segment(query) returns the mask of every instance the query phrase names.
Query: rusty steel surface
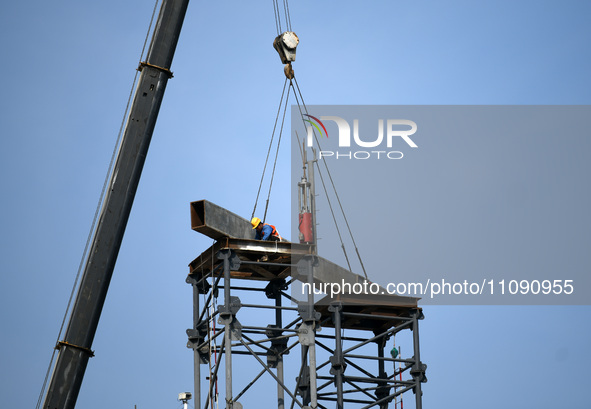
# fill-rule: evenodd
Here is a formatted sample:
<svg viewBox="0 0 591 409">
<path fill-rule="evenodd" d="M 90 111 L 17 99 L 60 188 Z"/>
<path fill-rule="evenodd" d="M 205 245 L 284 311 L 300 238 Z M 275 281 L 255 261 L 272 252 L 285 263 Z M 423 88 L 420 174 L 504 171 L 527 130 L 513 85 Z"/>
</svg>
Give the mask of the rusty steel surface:
<svg viewBox="0 0 591 409">
<path fill-rule="evenodd" d="M 206 200 L 201 200 L 190 203 L 191 217 L 191 228 L 196 231 L 209 237 L 218 240 L 226 237 L 248 239 L 253 239 L 255 234 L 249 221 L 238 215 L 228 210 Z"/>
<path fill-rule="evenodd" d="M 217 252 L 224 249 L 234 250 L 240 259 L 241 263 L 240 271 L 231 271 L 232 278 L 238 278 L 269 281 L 276 278 L 284 278 L 291 275 L 292 255 L 298 257 L 312 254 L 313 246 L 287 242 L 276 242 L 256 240 L 236 239 L 226 237 L 218 241 L 195 259 L 189 265 L 189 273 L 197 277 L 209 276 L 213 270 L 222 262 L 215 257 Z M 267 261 L 256 264 L 249 264 L 257 262 L 265 256 L 267 257 Z M 216 276 L 221 273 L 216 272 Z"/>
</svg>

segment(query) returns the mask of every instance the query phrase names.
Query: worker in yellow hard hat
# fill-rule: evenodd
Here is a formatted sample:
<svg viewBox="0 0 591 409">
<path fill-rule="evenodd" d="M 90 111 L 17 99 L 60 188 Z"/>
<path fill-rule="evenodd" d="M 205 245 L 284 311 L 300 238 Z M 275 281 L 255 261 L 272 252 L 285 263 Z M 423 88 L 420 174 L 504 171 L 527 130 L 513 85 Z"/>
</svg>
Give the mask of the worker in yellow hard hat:
<svg viewBox="0 0 591 409">
<path fill-rule="evenodd" d="M 260 218 L 256 217 L 252 217 L 251 224 L 256 231 L 255 234 L 255 240 L 276 241 L 282 241 L 281 237 L 274 226 L 266 223 L 263 223 Z"/>
</svg>

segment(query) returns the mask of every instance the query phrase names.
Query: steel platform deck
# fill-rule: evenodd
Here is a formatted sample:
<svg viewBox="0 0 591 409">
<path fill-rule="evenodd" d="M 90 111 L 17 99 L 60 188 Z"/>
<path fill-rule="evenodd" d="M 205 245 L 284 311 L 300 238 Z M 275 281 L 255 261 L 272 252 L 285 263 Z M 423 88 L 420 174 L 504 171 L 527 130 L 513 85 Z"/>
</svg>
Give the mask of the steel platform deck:
<svg viewBox="0 0 591 409">
<path fill-rule="evenodd" d="M 230 238 L 226 237 L 217 241 L 189 264 L 189 275 L 198 280 L 209 277 L 217 278 L 223 275 L 221 267 L 222 261 L 216 258 L 217 251 L 229 249 L 233 251 L 240 260 L 239 270 L 231 270 L 231 279 L 239 279 L 261 281 L 270 281 L 278 279 L 289 279 L 297 269 L 296 264 L 303 256 L 313 256 L 313 246 L 287 242 L 273 242 L 257 240 Z M 323 297 L 315 304 L 315 308 L 322 316 L 321 320 L 327 322 L 326 326 L 331 327 L 329 305 L 337 300 L 342 303 L 345 316 L 342 328 L 362 330 L 382 330 L 398 326 L 404 318 L 409 319 L 412 311 L 418 308 L 418 298 L 385 294 L 372 295 L 358 294 L 341 295 L 337 298 Z M 339 277 L 343 277 L 347 283 L 363 283 L 363 278 L 334 264 L 316 255 L 319 264 L 314 270 L 315 283 L 340 282 Z M 268 257 L 268 261 L 259 261 L 264 256 Z"/>
</svg>

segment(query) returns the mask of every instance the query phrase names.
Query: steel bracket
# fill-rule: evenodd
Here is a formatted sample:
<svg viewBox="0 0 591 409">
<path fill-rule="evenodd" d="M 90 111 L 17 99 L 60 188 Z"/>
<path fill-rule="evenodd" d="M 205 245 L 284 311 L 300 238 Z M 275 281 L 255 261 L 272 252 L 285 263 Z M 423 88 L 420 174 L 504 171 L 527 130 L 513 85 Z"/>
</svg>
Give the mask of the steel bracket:
<svg viewBox="0 0 591 409">
<path fill-rule="evenodd" d="M 427 365 L 419 361 L 420 362 L 417 362 L 411 367 L 410 372 L 413 378 L 417 380 L 422 383 L 426 383 L 427 381 L 426 373 Z"/>
<path fill-rule="evenodd" d="M 265 288 L 265 294 L 267 298 L 272 299 L 278 298 L 281 294 L 281 291 L 284 291 L 288 289 L 285 279 L 281 278 L 279 279 L 275 279 L 269 282 L 269 283 Z"/>
<path fill-rule="evenodd" d="M 201 321 L 197 328 L 198 329 L 187 329 L 186 332 L 189 339 L 186 346 L 191 349 L 197 350 L 199 354 L 201 364 L 205 364 L 209 363 L 209 349 L 207 345 L 201 348 L 198 348 L 199 344 L 200 346 L 206 338 L 208 333 L 207 322 Z"/>
<path fill-rule="evenodd" d="M 342 317 L 342 309 L 343 311 L 342 303 L 340 302 L 333 302 L 328 308 L 329 311 L 334 313 L 335 312 L 339 312 L 339 313 Z"/>
<path fill-rule="evenodd" d="M 239 297 L 231 296 L 230 299 L 230 306 L 222 305 L 218 306 L 219 317 L 218 322 L 219 324 L 224 325 L 232 322 L 234 317 L 237 313 L 241 307 L 241 302 Z"/>
<path fill-rule="evenodd" d="M 307 346 L 314 345 L 315 341 L 315 331 L 321 327 L 317 323 L 313 322 L 308 323 L 303 321 L 297 328 L 297 332 L 299 341 L 301 345 Z"/>
<path fill-rule="evenodd" d="M 283 330 L 274 325 L 267 325 L 266 335 L 271 341 L 272 349 L 276 350 L 279 353 L 283 353 L 287 348 L 288 339 L 286 338 L 275 339 L 283 335 Z"/>
<path fill-rule="evenodd" d="M 186 332 L 188 336 L 189 340 L 187 346 L 189 348 L 194 348 L 198 345 L 203 342 L 203 341 L 207 336 L 208 331 L 207 326 L 207 321 L 201 321 L 196 329 L 187 329 Z"/>
<path fill-rule="evenodd" d="M 186 279 L 186 283 L 190 284 L 191 285 L 196 285 L 198 290 L 199 294 L 207 294 L 211 288 L 211 286 L 207 280 L 202 279 L 204 280 L 199 279 L 199 281 L 194 275 L 190 274 L 189 274 Z"/>
<path fill-rule="evenodd" d="M 377 400 L 380 400 L 390 395 L 390 390 L 392 389 L 388 386 L 379 386 L 376 390 L 376 394 Z M 394 399 L 392 398 L 391 398 L 386 400 L 387 403 L 389 403 Z"/>
<path fill-rule="evenodd" d="M 313 278 L 313 268 L 318 267 L 319 264 L 318 257 L 309 255 L 310 256 L 305 256 L 300 259 L 297 263 L 297 275 L 296 279 L 297 279 L 303 282 L 308 282 L 308 277 L 311 275 Z M 309 261 L 313 262 L 312 263 L 312 271 L 310 271 L 309 267 Z"/>
<path fill-rule="evenodd" d="M 332 375 L 336 375 L 339 373 L 341 374 L 345 372 L 347 365 L 344 361 L 342 357 L 343 356 L 338 356 L 334 355 L 329 358 L 331 365 L 330 374 Z"/>
<path fill-rule="evenodd" d="M 232 401 L 228 402 L 229 409 L 243 409 L 243 407 L 241 403 L 236 401 Z"/>
<path fill-rule="evenodd" d="M 310 375 L 310 369 L 308 365 L 303 365 L 301 373 L 301 377 L 297 377 L 296 380 L 298 386 L 296 394 L 301 396 L 305 398 L 309 395 Z"/>
<path fill-rule="evenodd" d="M 266 335 L 271 341 L 271 346 L 267 354 L 267 365 L 271 368 L 276 368 L 281 354 L 282 356 L 287 349 L 287 338 L 275 339 L 283 334 L 283 330 L 274 325 L 267 325 Z M 286 354 L 289 354 L 289 350 Z"/>
<path fill-rule="evenodd" d="M 239 321 L 235 318 L 234 318 L 233 322 L 230 324 L 231 338 L 232 341 L 239 341 L 242 337 L 242 326 Z"/>
<path fill-rule="evenodd" d="M 385 335 L 375 339 L 376 340 L 372 341 L 383 348 L 387 345 L 387 341 L 392 337 L 392 333 L 389 333 Z M 384 331 L 378 330 L 374 330 L 373 333 L 376 337 L 380 336 L 380 335 L 384 334 Z"/>
<path fill-rule="evenodd" d="M 314 310 L 314 306 L 309 305 L 307 302 L 300 302 L 298 305 L 298 313 L 303 320 L 306 321 L 319 321 L 321 317 L 321 313 Z"/>
<path fill-rule="evenodd" d="M 241 264 L 240 259 L 236 253 L 229 249 L 224 249 L 217 252 L 216 256 L 219 260 L 223 260 L 228 259 L 230 264 L 229 268 L 231 269 L 229 270 L 235 271 L 239 270 Z"/>
</svg>

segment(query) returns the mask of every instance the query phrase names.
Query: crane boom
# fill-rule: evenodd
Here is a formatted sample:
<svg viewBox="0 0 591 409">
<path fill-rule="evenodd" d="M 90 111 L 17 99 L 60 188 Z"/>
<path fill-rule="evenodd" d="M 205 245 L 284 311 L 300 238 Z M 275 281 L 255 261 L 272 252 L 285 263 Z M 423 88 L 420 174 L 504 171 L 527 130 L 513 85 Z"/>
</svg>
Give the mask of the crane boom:
<svg viewBox="0 0 591 409">
<path fill-rule="evenodd" d="M 189 0 L 163 0 L 146 60 L 139 65 L 141 72 L 119 151 L 88 257 L 64 338 L 58 344 L 59 352 L 43 405 L 43 409 L 74 409 L 89 358 L 92 354 L 91 348 L 131 209 L 168 79 L 171 77 L 170 68 Z"/>
</svg>

